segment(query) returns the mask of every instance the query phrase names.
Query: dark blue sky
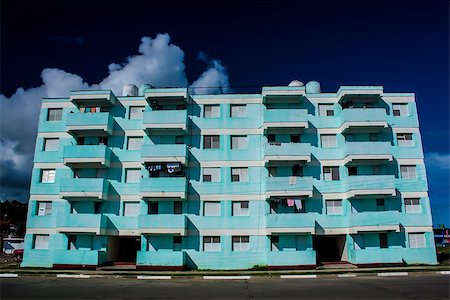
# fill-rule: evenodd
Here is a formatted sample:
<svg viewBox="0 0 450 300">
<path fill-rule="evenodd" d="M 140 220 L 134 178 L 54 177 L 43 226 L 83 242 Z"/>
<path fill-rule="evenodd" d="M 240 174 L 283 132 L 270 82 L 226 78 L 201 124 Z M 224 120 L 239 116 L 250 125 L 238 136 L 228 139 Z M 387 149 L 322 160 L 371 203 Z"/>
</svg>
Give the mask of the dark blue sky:
<svg viewBox="0 0 450 300">
<path fill-rule="evenodd" d="M 435 223 L 448 223 L 448 189 L 449 120 L 449 1 L 247 1 L 230 1 L 154 1 L 149 2 L 129 1 L 2 1 L 1 22 L 1 92 L 8 97 L 19 87 L 29 88 L 41 85 L 40 72 L 45 68 L 53 67 L 77 74 L 89 83 L 100 82 L 107 74 L 108 63 L 123 61 L 125 57 L 135 54 L 141 37 L 166 32 L 170 34 L 173 43 L 184 51 L 187 74 L 190 83 L 206 68 L 198 58 L 199 51 L 204 52 L 212 58 L 220 59 L 227 68 L 231 86 L 236 92 L 258 92 L 263 85 L 285 85 L 293 79 L 320 81 L 323 91 L 336 91 L 340 85 L 383 85 L 386 92 L 415 92 L 425 153 L 433 153 L 429 176 L 430 193 Z"/>
</svg>

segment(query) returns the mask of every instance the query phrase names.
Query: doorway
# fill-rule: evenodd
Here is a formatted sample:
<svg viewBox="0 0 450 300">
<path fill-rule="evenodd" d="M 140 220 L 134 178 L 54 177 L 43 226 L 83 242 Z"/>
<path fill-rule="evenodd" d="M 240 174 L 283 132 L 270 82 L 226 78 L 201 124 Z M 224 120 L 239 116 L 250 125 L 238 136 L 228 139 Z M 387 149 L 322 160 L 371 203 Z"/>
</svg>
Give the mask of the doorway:
<svg viewBox="0 0 450 300">
<path fill-rule="evenodd" d="M 136 264 L 137 253 L 141 248 L 140 237 L 109 237 L 108 248 L 108 261 L 113 262 L 116 264 Z"/>
<path fill-rule="evenodd" d="M 314 235 L 313 238 L 313 247 L 316 252 L 317 263 L 321 264 L 329 262 L 338 262 L 347 260 L 345 249 L 346 235 Z"/>
</svg>

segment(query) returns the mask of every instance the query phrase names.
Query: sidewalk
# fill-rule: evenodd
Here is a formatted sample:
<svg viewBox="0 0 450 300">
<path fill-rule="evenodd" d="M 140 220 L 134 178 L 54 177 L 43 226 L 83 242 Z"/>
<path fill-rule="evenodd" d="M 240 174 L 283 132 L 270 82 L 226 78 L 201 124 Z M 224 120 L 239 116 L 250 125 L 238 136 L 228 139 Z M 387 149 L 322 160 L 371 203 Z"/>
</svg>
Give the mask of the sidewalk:
<svg viewBox="0 0 450 300">
<path fill-rule="evenodd" d="M 16 274 L 32 276 L 55 276 L 58 274 L 63 274 L 101 276 L 136 276 L 140 275 L 153 276 L 168 276 L 181 278 L 192 277 L 215 276 L 243 276 L 250 275 L 255 277 L 259 276 L 266 277 L 286 275 L 322 275 L 345 274 L 375 275 L 379 273 L 411 272 L 428 273 L 434 273 L 442 271 L 450 271 L 450 265 L 439 265 L 437 266 L 416 266 L 394 267 L 355 268 L 343 269 L 321 269 L 299 270 L 268 270 L 258 271 L 244 270 L 222 271 L 205 270 L 183 271 L 148 271 L 126 270 L 61 270 L 45 269 L 41 268 L 37 269 L 5 268 L 0 268 L 0 273 L 7 274 L 11 273 Z"/>
</svg>

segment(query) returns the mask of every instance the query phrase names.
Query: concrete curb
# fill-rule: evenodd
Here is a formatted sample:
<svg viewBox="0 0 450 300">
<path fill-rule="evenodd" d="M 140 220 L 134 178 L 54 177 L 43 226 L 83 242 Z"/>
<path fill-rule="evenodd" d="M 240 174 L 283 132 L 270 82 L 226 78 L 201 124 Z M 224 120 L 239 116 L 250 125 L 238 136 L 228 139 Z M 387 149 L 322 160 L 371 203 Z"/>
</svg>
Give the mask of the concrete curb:
<svg viewBox="0 0 450 300">
<path fill-rule="evenodd" d="M 383 277 L 396 276 L 407 276 L 409 275 L 408 272 L 386 272 L 382 273 L 378 273 L 377 276 Z"/>
<path fill-rule="evenodd" d="M 438 271 L 437 274 L 448 275 L 450 275 L 450 271 Z"/>
<path fill-rule="evenodd" d="M 283 279 L 316 279 L 317 277 L 317 275 L 316 274 L 313 274 L 309 275 L 280 275 L 280 278 Z"/>
<path fill-rule="evenodd" d="M 354 277 L 358 276 L 356 274 L 352 274 L 348 273 L 349 274 L 338 274 L 338 278 L 345 278 Z"/>
<path fill-rule="evenodd" d="M 18 276 L 18 274 L 8 273 L 4 273 L 6 274 L 0 274 L 0 278 L 17 278 Z"/>
<path fill-rule="evenodd" d="M 152 276 L 140 275 L 136 277 L 137 279 L 142 280 L 168 280 L 172 279 L 172 276 Z"/>
<path fill-rule="evenodd" d="M 241 276 L 203 276 L 203 279 L 210 280 L 247 280 L 251 279 L 251 276 L 245 275 Z"/>
<path fill-rule="evenodd" d="M 80 274 L 57 274 L 56 277 L 59 278 L 88 278 L 92 277 L 90 275 Z"/>
</svg>

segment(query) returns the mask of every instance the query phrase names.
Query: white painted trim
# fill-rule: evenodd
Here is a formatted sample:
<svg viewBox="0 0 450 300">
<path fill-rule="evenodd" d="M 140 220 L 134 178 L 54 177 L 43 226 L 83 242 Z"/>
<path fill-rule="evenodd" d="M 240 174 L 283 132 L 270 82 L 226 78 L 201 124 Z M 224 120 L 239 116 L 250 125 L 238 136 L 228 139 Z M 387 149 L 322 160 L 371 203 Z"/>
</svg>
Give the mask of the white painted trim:
<svg viewBox="0 0 450 300">
<path fill-rule="evenodd" d="M 257 194 L 246 194 L 248 195 L 242 194 L 205 194 L 196 196 L 192 195 L 189 195 L 187 200 L 192 201 L 236 201 L 240 200 L 249 201 L 266 201 L 267 199 L 265 195 Z"/>
<path fill-rule="evenodd" d="M 317 277 L 317 275 L 315 274 L 308 274 L 304 275 L 280 275 L 280 278 L 283 279 L 316 279 Z"/>
<path fill-rule="evenodd" d="M 37 137 L 42 138 L 72 138 L 72 136 L 68 133 L 64 131 L 65 132 L 38 132 Z"/>
<path fill-rule="evenodd" d="M 396 96 L 390 95 L 388 96 L 382 95 L 382 99 L 386 102 L 397 103 L 411 103 L 415 102 L 415 97 L 414 95 L 408 96 Z"/>
<path fill-rule="evenodd" d="M 216 229 L 205 229 L 191 230 L 187 230 L 187 234 L 190 235 L 195 236 L 199 235 L 200 236 L 230 236 L 234 235 L 257 236 L 263 236 L 267 235 L 266 229 L 264 228 L 250 228 L 234 229 L 222 228 L 218 228 Z"/>
<path fill-rule="evenodd" d="M 437 274 L 446 275 L 450 275 L 450 271 L 438 271 Z"/>
<path fill-rule="evenodd" d="M 69 102 L 71 100 L 67 99 L 67 102 L 45 102 L 45 99 L 42 103 L 41 109 L 42 108 L 75 108 L 76 110 L 76 106 L 73 103 Z"/>
<path fill-rule="evenodd" d="M 75 94 L 70 96 L 70 101 L 77 100 L 82 100 L 101 99 L 105 99 L 109 101 L 111 100 L 112 96 L 110 92 L 104 92 L 106 93 L 102 93 L 96 94 L 98 93 L 92 94 Z"/>
<path fill-rule="evenodd" d="M 282 233 L 305 233 L 314 234 L 315 232 L 315 227 L 303 227 L 283 228 L 279 228 L 267 227 L 266 231 L 267 235 L 277 234 Z"/>
<path fill-rule="evenodd" d="M 323 199 L 326 200 L 336 200 L 352 198 L 357 196 L 364 195 L 386 195 L 395 196 L 396 194 L 396 190 L 397 189 L 394 188 L 390 189 L 375 189 L 355 190 L 351 190 L 347 192 L 339 193 L 326 193 L 322 194 Z"/>
<path fill-rule="evenodd" d="M 302 96 L 306 94 L 306 88 L 299 88 L 301 89 L 289 90 L 263 90 L 261 94 L 263 96 L 261 97 L 274 96 Z"/>
<path fill-rule="evenodd" d="M 186 236 L 186 230 L 184 225 L 182 228 L 139 228 L 139 234 L 153 234 L 157 235 L 162 234 L 174 234 L 182 236 Z"/>
<path fill-rule="evenodd" d="M 418 233 L 433 232 L 433 230 L 432 226 L 419 226 L 415 227 L 411 226 L 407 226 L 409 227 L 404 227 L 405 232 L 408 233 Z"/>
<path fill-rule="evenodd" d="M 349 233 L 369 232 L 382 231 L 391 231 L 400 232 L 400 226 L 399 224 L 397 225 L 390 225 L 370 226 L 359 226 L 353 227 L 349 229 Z"/>
<path fill-rule="evenodd" d="M 348 273 L 344 274 L 338 274 L 338 278 L 347 278 L 354 277 L 358 276 L 355 274 L 351 274 Z"/>
<path fill-rule="evenodd" d="M 41 162 L 39 163 L 34 163 L 34 168 L 39 169 L 67 169 L 65 170 L 71 169 L 63 164 L 65 163 L 59 162 Z"/>
<path fill-rule="evenodd" d="M 401 165 L 419 165 L 424 164 L 424 160 L 421 158 L 417 159 L 397 159 L 398 164 Z"/>
<path fill-rule="evenodd" d="M 141 157 L 141 163 L 150 162 L 178 162 L 182 164 L 185 164 L 186 162 L 186 156 L 178 156 L 180 157 L 174 156 L 164 156 L 159 157 L 155 156 L 148 156 L 146 157 Z"/>
<path fill-rule="evenodd" d="M 378 273 L 377 276 L 383 276 L 381 277 L 392 276 L 408 276 L 408 272 L 381 272 L 383 273 Z"/>
<path fill-rule="evenodd" d="M 238 276 L 203 276 L 203 279 L 208 280 L 247 280 L 251 279 L 251 276 L 245 275 L 242 275 Z"/>
<path fill-rule="evenodd" d="M 102 165 L 106 165 L 108 161 L 104 158 L 99 157 L 97 158 L 85 158 L 81 157 L 73 158 L 69 158 L 65 157 L 63 161 L 64 164 L 72 164 L 91 163 L 98 163 Z"/>
<path fill-rule="evenodd" d="M 141 162 L 139 161 L 124 161 L 122 162 L 112 162 L 110 168 L 143 168 L 143 166 Z"/>
<path fill-rule="evenodd" d="M 428 192 L 402 192 L 400 193 L 403 198 L 427 198 L 428 196 Z"/>
<path fill-rule="evenodd" d="M 57 234 L 58 233 L 93 233 L 100 236 L 101 232 L 105 231 L 103 227 L 102 228 L 100 227 L 56 227 Z"/>
<path fill-rule="evenodd" d="M 313 193 L 312 188 L 311 186 L 311 190 L 303 190 L 287 191 L 283 190 L 266 192 L 265 194 L 266 198 L 275 197 L 300 196 L 305 196 L 312 197 Z"/>
<path fill-rule="evenodd" d="M 142 106 L 147 107 L 149 106 L 147 101 L 145 99 L 143 100 L 123 100 L 119 98 L 123 96 L 119 96 L 118 102 L 119 102 L 124 106 L 128 107 L 129 106 Z M 143 98 L 144 98 L 144 96 L 140 96 Z"/>
<path fill-rule="evenodd" d="M 186 195 L 186 192 L 140 192 L 139 194 L 141 198 L 164 198 L 168 197 L 173 198 L 178 198 L 185 199 Z"/>
<path fill-rule="evenodd" d="M 145 92 L 144 95 L 145 98 L 175 98 L 173 97 L 185 98 L 187 102 L 187 97 L 188 95 L 186 87 L 184 91 L 180 91 L 174 92 L 176 91 L 170 92 Z"/>
<path fill-rule="evenodd" d="M 81 279 L 90 278 L 90 275 L 80 274 L 57 274 L 56 278 L 76 278 Z"/>
<path fill-rule="evenodd" d="M 262 135 L 264 131 L 264 128 L 259 128 L 218 128 L 200 129 L 200 135 L 253 135 L 251 134 L 258 135 Z M 194 129 L 193 133 L 197 133 L 199 131 Z"/>
<path fill-rule="evenodd" d="M 232 98 L 232 94 L 230 98 L 195 98 L 195 94 L 193 97 L 193 101 L 194 103 L 202 105 L 207 104 L 261 104 L 262 102 L 262 97 L 254 98 Z"/>
<path fill-rule="evenodd" d="M 108 126 L 106 125 L 87 125 L 83 126 L 79 125 L 73 125 L 71 126 L 67 125 L 66 128 L 67 131 L 71 131 L 88 130 L 102 130 L 106 132 L 108 132 Z"/>
<path fill-rule="evenodd" d="M 59 193 L 57 194 L 30 194 L 30 195 L 29 199 L 32 201 L 40 201 L 42 200 L 47 201 L 51 200 L 52 201 L 68 201 L 64 199 L 61 199 Z"/>
<path fill-rule="evenodd" d="M 270 161 L 303 161 L 310 162 L 311 160 L 311 156 L 309 155 L 284 155 L 286 156 L 280 155 L 265 155 L 264 158 L 264 162 L 268 163 Z"/>
<path fill-rule="evenodd" d="M 135 137 L 145 137 L 146 135 L 143 128 L 141 129 L 129 130 L 117 131 L 119 130 L 114 130 L 113 133 L 114 136 L 123 136 L 130 137 L 128 136 Z M 128 151 L 132 151 L 134 150 L 130 150 Z"/>
<path fill-rule="evenodd" d="M 137 279 L 142 280 L 169 280 L 173 278 L 170 276 L 157 276 L 143 275 L 139 275 L 138 274 Z"/>
<path fill-rule="evenodd" d="M 318 104 L 333 104 L 338 103 L 339 99 L 338 100 L 334 93 L 333 96 L 327 97 L 321 97 L 319 96 L 323 96 L 322 92 L 321 94 L 306 94 L 305 96 L 311 103 Z"/>
<path fill-rule="evenodd" d="M 299 128 L 297 127 L 304 128 L 308 128 L 308 122 L 264 122 L 264 129 L 273 128 L 273 127 L 278 128 Z"/>
<path fill-rule="evenodd" d="M 17 278 L 18 276 L 18 274 L 12 273 L 2 273 L 1 275 L 0 273 L 0 278 Z"/>
<path fill-rule="evenodd" d="M 143 123 L 143 127 L 146 129 L 180 129 L 184 131 L 186 130 L 186 122 L 181 122 L 179 123 L 166 123 L 162 124 L 148 123 Z"/>
<path fill-rule="evenodd" d="M 245 160 L 239 161 L 241 160 L 231 160 L 227 161 L 199 161 L 198 163 L 194 163 L 190 162 L 188 164 L 189 167 L 261 167 L 265 166 L 265 162 L 260 160 L 256 160 L 252 161 Z"/>
<path fill-rule="evenodd" d="M 102 199 L 106 196 L 101 192 L 78 192 L 72 191 L 74 192 L 60 192 L 60 197 L 65 198 L 79 197 L 83 197 L 94 198 Z"/>
<path fill-rule="evenodd" d="M 395 133 L 420 133 L 420 131 L 419 127 L 392 127 L 392 132 Z"/>
<path fill-rule="evenodd" d="M 34 228 L 28 227 L 26 230 L 26 234 L 57 234 L 57 231 L 55 227 L 51 228 Z"/>
</svg>

